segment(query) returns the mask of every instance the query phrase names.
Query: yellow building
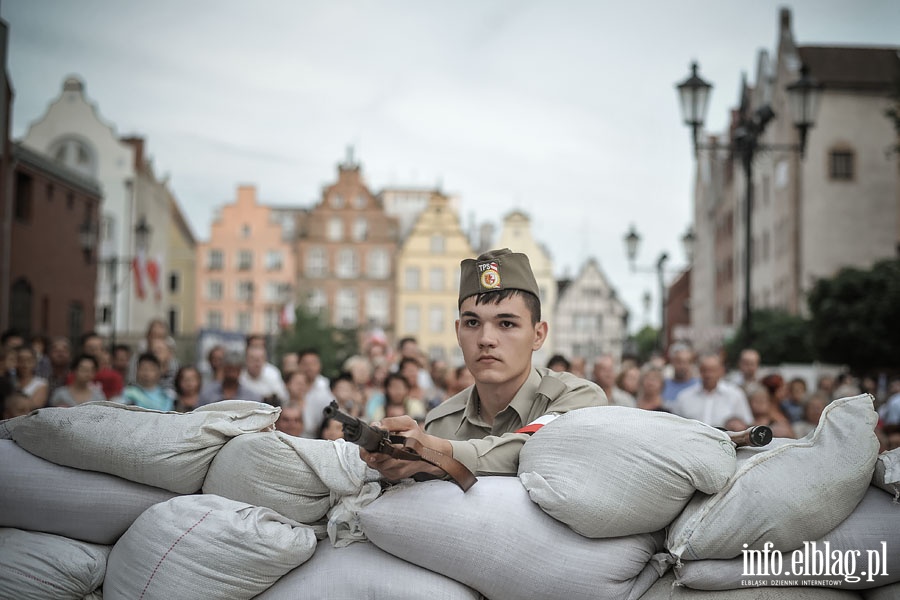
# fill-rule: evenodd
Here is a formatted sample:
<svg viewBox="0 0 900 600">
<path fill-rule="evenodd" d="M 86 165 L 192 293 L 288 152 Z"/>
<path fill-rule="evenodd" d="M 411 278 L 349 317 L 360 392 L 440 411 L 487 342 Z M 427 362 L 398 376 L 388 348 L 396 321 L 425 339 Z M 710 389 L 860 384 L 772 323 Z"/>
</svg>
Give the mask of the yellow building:
<svg viewBox="0 0 900 600">
<path fill-rule="evenodd" d="M 458 215 L 450 206 L 450 198 L 434 191 L 426 208 L 420 215 L 400 250 L 397 261 L 396 329 L 397 339 L 413 335 L 430 358 L 447 360 L 453 365 L 462 364 L 462 357 L 455 335 L 455 321 L 458 316 L 458 293 L 460 261 L 474 256 L 474 251 L 462 228 Z"/>
<path fill-rule="evenodd" d="M 196 240 L 190 227 L 179 207 L 177 200 L 166 185 L 166 192 L 170 209 L 169 230 L 167 238 L 168 244 L 166 255 L 166 280 L 164 284 L 168 289 L 168 299 L 169 303 L 167 314 L 170 330 L 174 336 L 194 335 L 196 328 L 196 280 L 195 275 L 196 253 Z"/>
</svg>

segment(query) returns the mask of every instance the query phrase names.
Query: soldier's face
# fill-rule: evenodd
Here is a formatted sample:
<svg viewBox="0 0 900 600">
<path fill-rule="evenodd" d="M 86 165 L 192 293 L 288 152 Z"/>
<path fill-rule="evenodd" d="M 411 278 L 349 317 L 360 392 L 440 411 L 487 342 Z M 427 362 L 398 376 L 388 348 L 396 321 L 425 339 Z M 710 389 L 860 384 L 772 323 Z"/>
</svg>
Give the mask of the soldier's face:
<svg viewBox="0 0 900 600">
<path fill-rule="evenodd" d="M 456 323 L 457 336 L 467 367 L 478 384 L 501 384 L 526 378 L 532 364 L 532 353 L 540 348 L 546 339 L 547 325 L 544 321 L 532 325 L 532 316 L 521 295 L 514 295 L 496 304 L 486 304 L 476 305 L 476 296 L 467 297 L 460 307 L 460 318 Z"/>
</svg>

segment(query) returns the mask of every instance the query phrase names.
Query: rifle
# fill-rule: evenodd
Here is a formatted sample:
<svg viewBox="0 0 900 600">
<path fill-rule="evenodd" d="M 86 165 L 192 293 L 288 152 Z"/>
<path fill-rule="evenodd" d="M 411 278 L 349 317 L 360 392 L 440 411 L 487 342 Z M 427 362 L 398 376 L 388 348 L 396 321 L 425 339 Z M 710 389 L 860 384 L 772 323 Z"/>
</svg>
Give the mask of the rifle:
<svg viewBox="0 0 900 600">
<path fill-rule="evenodd" d="M 446 472 L 453 481 L 465 492 L 477 481 L 476 477 L 458 460 L 427 447 L 414 438 L 390 434 L 387 430 L 372 426 L 355 417 L 342 412 L 334 399 L 323 411 L 324 417 L 333 419 L 343 424 L 344 440 L 358 445 L 371 453 L 382 453 L 401 460 L 423 461 L 436 466 Z"/>
<path fill-rule="evenodd" d="M 763 425 L 757 425 L 740 432 L 728 431 L 720 426 L 716 428 L 726 432 L 737 447 L 742 447 L 746 446 L 755 447 L 761 447 L 770 443 L 773 438 L 773 434 L 770 427 Z"/>
</svg>

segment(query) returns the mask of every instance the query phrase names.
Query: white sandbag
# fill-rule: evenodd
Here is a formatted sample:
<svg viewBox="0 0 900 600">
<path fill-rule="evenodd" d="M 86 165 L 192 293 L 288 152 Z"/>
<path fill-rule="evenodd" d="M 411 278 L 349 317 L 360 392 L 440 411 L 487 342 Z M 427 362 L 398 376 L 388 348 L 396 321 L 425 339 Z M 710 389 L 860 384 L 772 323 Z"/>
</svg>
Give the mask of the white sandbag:
<svg viewBox="0 0 900 600">
<path fill-rule="evenodd" d="M 10 419 L 0 420 L 0 440 L 12 440 L 12 431 L 29 415 L 22 415 Z"/>
<path fill-rule="evenodd" d="M 238 501 L 271 508 L 289 518 L 302 523 L 311 523 L 322 518 L 341 496 L 358 495 L 365 482 L 379 478 L 377 471 L 369 469 L 359 457 L 359 447 L 340 440 L 336 442 L 295 437 L 279 432 L 265 432 L 239 436 L 226 443 L 213 460 L 203 486 L 204 493 L 215 494 Z"/>
<path fill-rule="evenodd" d="M 26 531 L 9 528 L 0 528 L 0 598 L 12 600 L 79 600 L 97 589 L 103 583 L 110 547 L 87 543 L 50 534 Z"/>
<path fill-rule="evenodd" d="M 58 465 L 31 454 L 10 440 L 0 440 L 0 526 L 43 532 L 94 543 L 111 545 L 120 537 L 140 514 L 154 504 L 168 500 L 176 495 L 172 492 L 126 480 L 116 476 Z"/>
<path fill-rule="evenodd" d="M 549 514 L 583 535 L 594 538 L 614 537 L 658 531 L 675 519 L 697 490 L 710 494 L 721 490 L 735 471 L 735 448 L 727 434 L 703 423 L 667 413 L 614 406 L 603 406 L 570 411 L 539 429 L 521 450 L 518 475 L 533 501 Z"/>
<path fill-rule="evenodd" d="M 848 590 L 808 587 L 752 587 L 741 589 L 725 591 L 705 591 L 675 586 L 675 579 L 673 573 L 669 573 L 660 579 L 642 596 L 640 600 L 861 600 L 861 596 L 856 592 Z"/>
<path fill-rule="evenodd" d="M 882 453 L 878 457 L 873 475 L 872 484 L 893 495 L 895 501 L 900 500 L 900 447 L 896 449 Z"/>
<path fill-rule="evenodd" d="M 212 495 L 180 496 L 152 507 L 142 514 L 114 546 L 110 555 L 103 593 L 106 600 L 166 600 L 194 598 L 236 600 L 253 598 L 276 582 L 280 577 L 309 559 L 315 549 L 316 539 L 312 529 L 292 521 L 267 508 L 256 507 Z"/>
<path fill-rule="evenodd" d="M 480 594 L 458 582 L 395 557 L 367 542 L 351 544 L 344 548 L 335 548 L 327 539 L 321 542 L 310 560 L 287 574 L 267 590 L 258 596 L 255 600 L 323 600 L 419 600 L 423 598 L 447 600 L 479 600 Z"/>
<path fill-rule="evenodd" d="M 713 590 L 737 589 L 748 585 L 744 582 L 752 581 L 756 585 L 775 585 L 774 581 L 785 582 L 800 581 L 804 585 L 858 589 L 874 588 L 900 581 L 900 505 L 893 503 L 891 496 L 871 485 L 864 498 L 848 518 L 822 538 L 792 552 L 773 552 L 766 555 L 754 554 L 726 560 L 683 561 L 675 570 L 679 584 L 696 589 Z M 795 574 L 793 559 L 796 555 L 798 561 L 795 566 L 800 573 Z M 764 556 L 768 558 L 767 562 L 760 559 Z"/>
<path fill-rule="evenodd" d="M 820 539 L 850 515 L 868 489 L 880 445 L 873 431 L 877 418 L 871 396 L 865 394 L 834 401 L 826 407 L 814 432 L 800 440 L 784 440 L 770 449 L 738 449 L 738 466 L 734 475 L 722 491 L 712 496 L 697 494 L 669 528 L 667 547 L 674 557 L 693 560 L 710 558 L 728 559 L 740 556 L 745 543 L 748 549 L 762 549 L 770 541 L 778 551 L 791 551 L 802 546 L 803 542 Z"/>
<path fill-rule="evenodd" d="M 469 491 L 464 493 L 450 481 L 430 481 L 390 489 L 360 512 L 360 522 L 370 541 L 384 550 L 398 557 L 461 582 L 493 600 L 546 599 L 637 599 L 660 575 L 650 560 L 661 546 L 662 535 L 642 534 L 620 538 L 592 539 L 581 536 L 545 513 L 531 501 L 518 479 L 513 477 L 482 477 Z"/>
<path fill-rule="evenodd" d="M 89 403 L 70 408 L 44 408 L 27 415 L 13 432 L 13 440 L 31 453 L 58 464 L 117 475 L 130 480 L 184 494 L 200 491 L 210 463 L 218 451 L 230 438 L 246 433 L 261 431 L 273 425 L 281 410 L 262 403 L 234 400 L 207 405 L 188 413 L 160 412 L 109 402 Z"/>
</svg>

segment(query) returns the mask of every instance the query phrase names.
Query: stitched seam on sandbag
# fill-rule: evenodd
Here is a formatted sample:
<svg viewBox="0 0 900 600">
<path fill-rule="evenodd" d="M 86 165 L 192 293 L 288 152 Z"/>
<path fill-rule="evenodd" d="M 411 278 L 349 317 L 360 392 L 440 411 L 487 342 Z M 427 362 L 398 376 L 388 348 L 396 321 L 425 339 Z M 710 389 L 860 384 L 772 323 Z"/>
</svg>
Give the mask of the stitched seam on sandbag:
<svg viewBox="0 0 900 600">
<path fill-rule="evenodd" d="M 44 580 L 34 576 L 26 572 L 11 566 L 8 566 L 9 570 L 14 571 L 25 577 L 49 586 L 62 591 L 67 591 L 62 587 L 57 585 L 49 581 Z"/>
<path fill-rule="evenodd" d="M 144 596 L 149 586 L 162 564 L 169 554 L 179 542 L 208 517 L 213 511 L 212 509 L 206 513 L 194 524 L 189 528 L 180 536 L 173 543 L 163 555 L 158 562 L 150 576 L 139 598 L 139 600 L 144 598 Z"/>
</svg>

